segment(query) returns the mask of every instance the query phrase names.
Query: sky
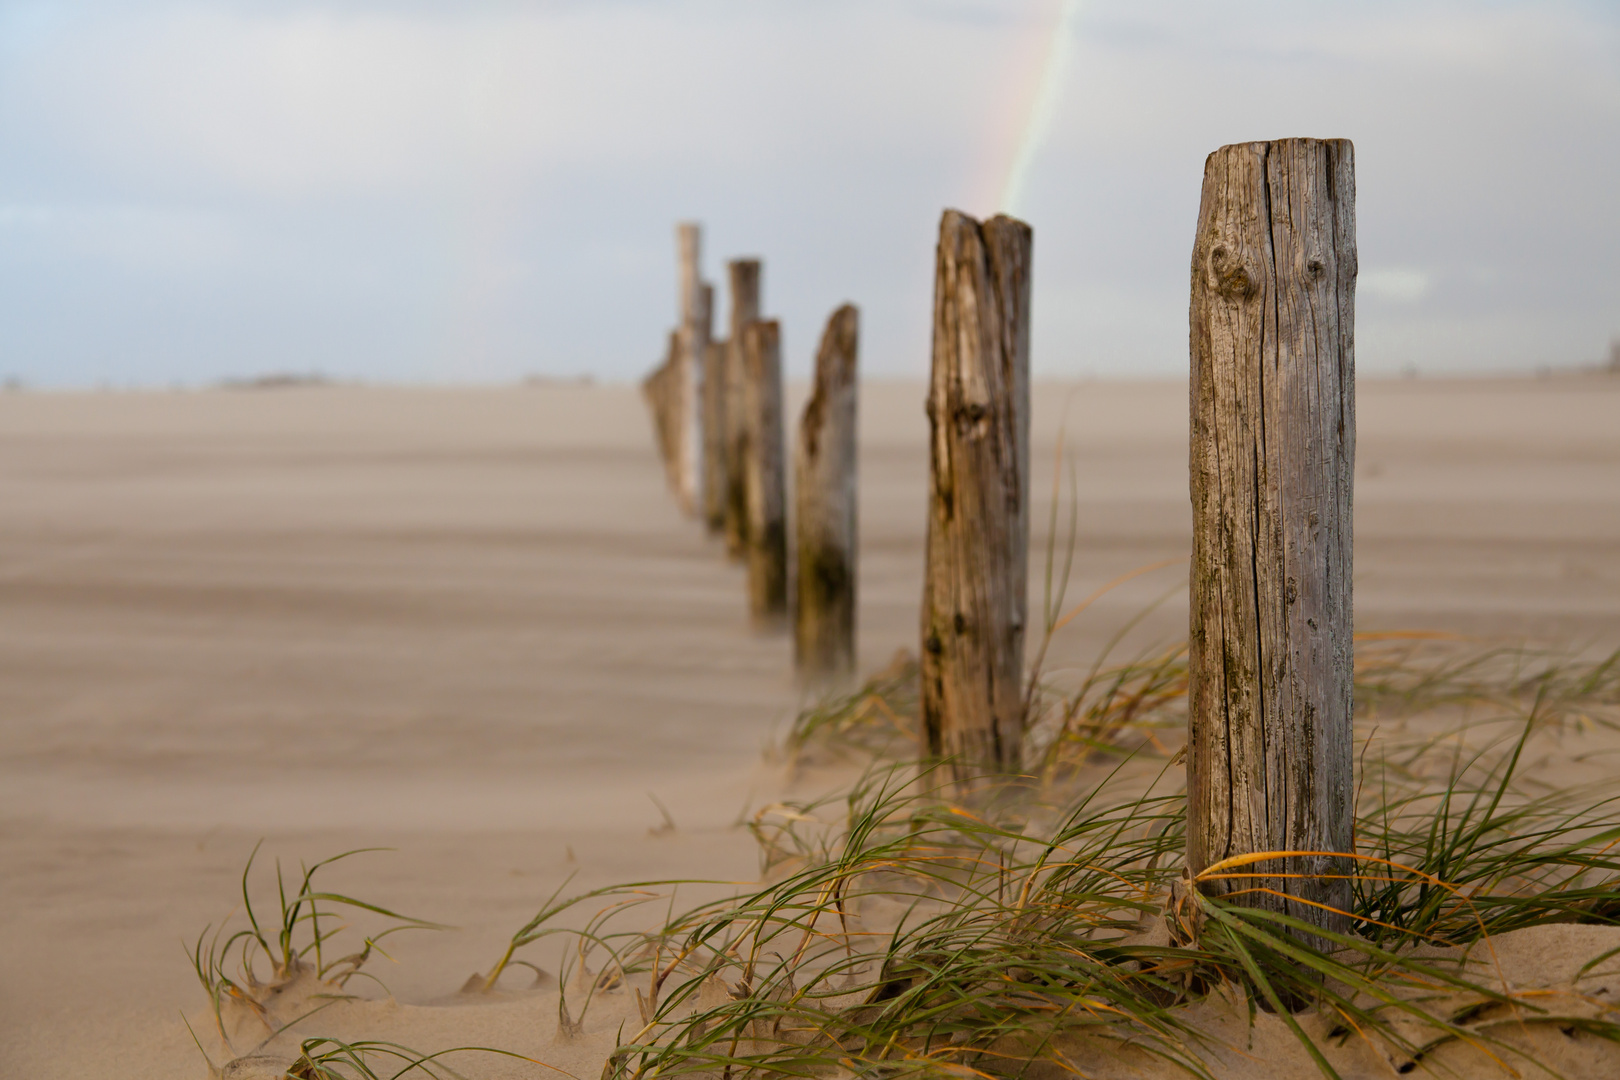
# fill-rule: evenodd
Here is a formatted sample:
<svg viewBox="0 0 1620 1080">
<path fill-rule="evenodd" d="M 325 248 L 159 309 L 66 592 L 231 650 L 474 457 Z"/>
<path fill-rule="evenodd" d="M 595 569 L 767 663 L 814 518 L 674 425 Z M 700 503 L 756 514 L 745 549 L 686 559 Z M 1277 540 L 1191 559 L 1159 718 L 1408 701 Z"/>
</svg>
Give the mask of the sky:
<svg viewBox="0 0 1620 1080">
<path fill-rule="evenodd" d="M 941 210 L 1015 213 L 1035 228 L 1032 365 L 1043 376 L 1172 377 L 1186 372 L 1189 265 L 1204 156 L 1226 142 L 1305 135 L 1354 140 L 1358 194 L 1357 364 L 1364 374 L 1524 371 L 1599 363 L 1620 328 L 1620 3 L 1396 0 L 710 0 L 210 0 L 0 0 L 0 375 L 40 387 L 197 385 L 282 371 L 391 382 L 492 383 L 536 375 L 632 380 L 657 363 L 676 313 L 675 222 L 703 222 L 705 276 L 722 282 L 727 257 L 763 257 L 765 313 L 781 318 L 789 376 L 805 375 L 825 318 L 844 300 L 862 308 L 862 369 L 877 376 L 922 376 L 928 364 L 934 241 Z"/>
</svg>

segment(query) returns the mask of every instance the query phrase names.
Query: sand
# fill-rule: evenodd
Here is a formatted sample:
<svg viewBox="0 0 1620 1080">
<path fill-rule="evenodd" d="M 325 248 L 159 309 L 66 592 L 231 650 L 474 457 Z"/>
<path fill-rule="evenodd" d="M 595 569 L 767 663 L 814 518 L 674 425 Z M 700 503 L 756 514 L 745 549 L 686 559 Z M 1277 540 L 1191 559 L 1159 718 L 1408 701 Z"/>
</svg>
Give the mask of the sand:
<svg viewBox="0 0 1620 1080">
<path fill-rule="evenodd" d="M 496 389 L 293 388 L 183 392 L 0 395 L 0 1076 L 200 1078 L 208 1073 L 179 1018 L 207 1015 L 183 945 L 236 904 L 236 879 L 254 841 L 292 863 L 359 846 L 392 846 L 333 869 L 330 884 L 458 929 L 390 938 L 395 960 L 373 962 L 395 1001 L 349 1008 L 355 1030 L 414 1043 L 484 1042 L 538 1055 L 585 1078 L 599 1073 L 603 1041 L 633 1006 L 622 993 L 593 1006 L 585 1041 L 555 1045 L 555 992 L 475 1006 L 440 1006 L 570 872 L 578 887 L 665 876 L 751 879 L 759 869 L 751 839 L 732 823 L 794 782 L 760 758 L 796 703 L 786 642 L 747 631 L 741 573 L 666 496 L 643 405 L 630 387 L 531 386 Z M 1424 628 L 1582 649 L 1620 647 L 1620 379 L 1592 376 L 1532 380 L 1364 382 L 1360 385 L 1355 598 L 1360 629 Z M 1074 597 L 1129 569 L 1188 552 L 1184 384 L 1087 383 L 1036 387 L 1037 520 L 1043 540 L 1056 436 L 1062 427 L 1080 506 Z M 875 669 L 916 636 L 925 458 L 921 386 L 896 382 L 863 386 L 861 660 Z M 1127 618 L 1167 594 L 1125 647 L 1176 640 L 1186 628 L 1175 566 L 1118 588 L 1064 633 L 1055 664 L 1086 662 Z M 650 833 L 663 819 L 649 792 L 668 806 L 676 830 Z M 549 946 L 532 958 L 555 971 Z"/>
</svg>

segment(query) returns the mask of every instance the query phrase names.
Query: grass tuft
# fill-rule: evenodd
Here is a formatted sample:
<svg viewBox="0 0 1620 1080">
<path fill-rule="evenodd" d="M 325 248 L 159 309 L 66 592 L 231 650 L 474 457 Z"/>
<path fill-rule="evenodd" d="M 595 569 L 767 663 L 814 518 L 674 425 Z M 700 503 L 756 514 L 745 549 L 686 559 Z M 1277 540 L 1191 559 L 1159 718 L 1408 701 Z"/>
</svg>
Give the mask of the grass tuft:
<svg viewBox="0 0 1620 1080">
<path fill-rule="evenodd" d="M 371 848 L 348 851 L 300 868 L 299 874 L 289 880 L 278 859 L 274 868 L 278 916 L 274 921 L 261 921 L 252 901 L 250 881 L 262 840 L 249 855 L 241 877 L 242 908 L 248 925 L 227 934 L 231 920 L 208 926 L 188 948 L 194 972 L 207 995 L 221 1041 L 235 1053 L 226 1012 L 253 1017 L 272 1038 L 302 1017 L 277 1026 L 273 1007 L 292 985 L 309 978 L 313 991 L 299 1002 L 316 999 L 328 1002 L 351 996 L 346 987 L 355 976 L 379 981 L 362 969 L 374 952 L 385 954 L 377 942 L 402 930 L 443 928 L 439 924 L 413 918 L 361 899 L 315 887 L 315 876 L 324 868 L 355 855 L 384 849 Z M 368 912 L 389 921 L 383 929 L 364 937 L 358 950 L 333 956 L 332 944 L 347 928 L 340 916 L 357 911 Z M 258 970 L 261 962 L 269 965 L 268 973 Z"/>
<path fill-rule="evenodd" d="M 432 1078 L 448 1077 L 457 1078 L 462 1075 L 444 1063 L 443 1059 L 455 1054 L 476 1053 L 511 1058 L 544 1066 L 543 1062 L 509 1051 L 485 1047 L 456 1047 L 432 1053 L 426 1053 L 392 1042 L 372 1040 L 343 1041 L 339 1039 L 322 1037 L 303 1040 L 297 1060 L 285 1072 L 286 1080 L 393 1080 L 419 1073 Z M 387 1066 L 380 1071 L 374 1066 L 385 1062 Z"/>
</svg>

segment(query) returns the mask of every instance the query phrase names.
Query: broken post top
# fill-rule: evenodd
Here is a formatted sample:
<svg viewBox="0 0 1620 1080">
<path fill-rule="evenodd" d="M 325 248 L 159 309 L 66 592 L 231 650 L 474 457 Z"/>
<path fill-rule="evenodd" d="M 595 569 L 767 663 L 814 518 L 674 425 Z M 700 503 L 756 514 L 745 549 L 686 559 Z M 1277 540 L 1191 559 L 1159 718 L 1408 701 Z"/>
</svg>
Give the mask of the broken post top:
<svg viewBox="0 0 1620 1080">
<path fill-rule="evenodd" d="M 813 395 L 821 395 L 827 382 L 840 383 L 852 380 L 856 362 L 859 316 L 857 306 L 846 302 L 835 310 L 829 318 L 817 349 L 815 371 L 816 380 Z"/>
<path fill-rule="evenodd" d="M 959 246 L 974 234 L 982 235 L 989 247 L 1003 250 L 1028 252 L 1032 246 L 1033 228 L 1023 221 L 1004 214 L 998 214 L 982 222 L 963 212 L 948 208 L 943 212 L 940 225 L 939 242 L 942 247 L 949 242 Z M 1027 276 L 1027 265 L 1022 272 Z"/>
<path fill-rule="evenodd" d="M 1012 366 L 1027 369 L 1028 361 L 1031 288 L 1030 283 L 1033 231 L 1027 223 L 1000 213 L 982 223 L 961 211 L 946 209 L 941 218 L 937 256 L 940 273 L 963 275 L 979 279 L 975 284 L 962 283 L 973 291 L 989 290 L 997 300 L 987 307 L 965 311 L 958 332 L 982 335 L 975 347 L 998 353 Z M 936 286 L 936 305 L 953 292 Z"/>
<path fill-rule="evenodd" d="M 1238 149 L 1243 149 L 1263 154 L 1270 150 L 1286 148 L 1291 149 L 1330 148 L 1341 153 L 1353 153 L 1353 141 L 1345 138 L 1292 137 L 1272 140 L 1255 140 L 1224 145 L 1209 154 L 1206 158 L 1206 171 L 1210 160 Z"/>
<path fill-rule="evenodd" d="M 854 304 L 844 303 L 829 317 L 817 351 L 812 392 L 806 404 L 801 420 L 801 437 L 808 454 L 815 456 L 822 431 L 822 418 L 829 399 L 836 389 L 854 384 L 857 361 L 859 311 Z"/>
<path fill-rule="evenodd" d="M 1207 156 L 1192 267 L 1195 289 L 1202 279 L 1210 292 L 1228 302 L 1241 302 L 1257 296 L 1266 282 L 1273 279 L 1315 283 L 1330 268 L 1352 289 L 1357 270 L 1353 210 L 1355 194 L 1353 143 L 1346 139 L 1291 138 L 1225 145 Z"/>
<path fill-rule="evenodd" d="M 853 353 L 858 329 L 858 309 L 853 303 L 845 303 L 835 310 L 828 320 L 818 350 L 818 363 L 821 356 L 830 355 L 847 356 Z"/>
<path fill-rule="evenodd" d="M 701 225 L 696 222 L 682 222 L 677 225 L 677 238 L 679 285 L 678 301 L 680 322 L 684 323 L 697 317 L 701 300 Z"/>
</svg>

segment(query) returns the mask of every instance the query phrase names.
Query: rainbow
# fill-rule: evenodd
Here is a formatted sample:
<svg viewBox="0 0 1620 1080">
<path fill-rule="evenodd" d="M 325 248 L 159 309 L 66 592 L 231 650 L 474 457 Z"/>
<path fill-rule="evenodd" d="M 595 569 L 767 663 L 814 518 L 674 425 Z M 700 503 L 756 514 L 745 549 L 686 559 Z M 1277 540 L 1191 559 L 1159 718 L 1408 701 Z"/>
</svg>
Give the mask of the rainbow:
<svg viewBox="0 0 1620 1080">
<path fill-rule="evenodd" d="M 1075 38 L 1081 4 L 1079 0 L 1063 0 L 1047 46 L 1045 59 L 1028 114 L 1001 192 L 998 209 L 1015 217 L 1021 213 L 1029 175 L 1036 157 L 1047 139 L 1065 83 Z"/>
</svg>

